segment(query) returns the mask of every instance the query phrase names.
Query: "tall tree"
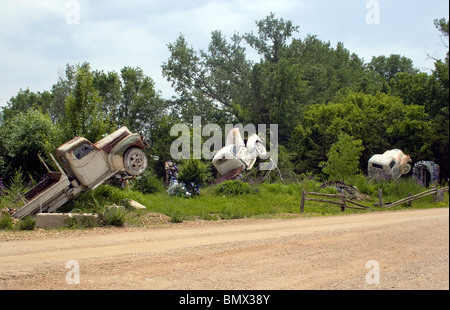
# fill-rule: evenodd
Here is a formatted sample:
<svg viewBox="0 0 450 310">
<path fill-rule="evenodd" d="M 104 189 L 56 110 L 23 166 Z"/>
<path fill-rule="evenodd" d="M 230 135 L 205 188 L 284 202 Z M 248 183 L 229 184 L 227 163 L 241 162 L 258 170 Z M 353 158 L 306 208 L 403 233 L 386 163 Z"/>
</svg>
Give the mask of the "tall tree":
<svg viewBox="0 0 450 310">
<path fill-rule="evenodd" d="M 71 139 L 75 136 L 82 136 L 93 142 L 99 140 L 104 134 L 108 133 L 111 129 L 108 117 L 102 108 L 102 99 L 93 85 L 93 76 L 89 64 L 85 63 L 77 70 L 75 81 L 75 85 L 72 93 L 67 96 L 66 101 L 65 117 L 63 123 L 65 130 L 63 134 L 65 140 Z"/>
<path fill-rule="evenodd" d="M 378 73 L 385 79 L 388 84 L 390 83 L 391 79 L 395 78 L 398 73 L 407 73 L 414 74 L 420 71 L 413 66 L 413 61 L 407 57 L 396 54 L 392 54 L 388 57 L 384 56 L 373 56 L 371 62 L 367 64 L 368 68 Z"/>
<path fill-rule="evenodd" d="M 115 71 L 107 72 L 97 70 L 93 72 L 93 84 L 94 88 L 98 91 L 102 99 L 102 108 L 105 113 L 110 116 L 113 123 L 119 124 L 119 107 L 122 101 L 122 96 L 121 92 L 122 86 L 122 82 L 119 74 Z"/>
<path fill-rule="evenodd" d="M 53 101 L 53 97 L 51 93 L 47 91 L 39 92 L 32 92 L 28 87 L 25 91 L 21 89 L 16 96 L 11 98 L 6 104 L 8 105 L 2 108 L 2 113 L 0 119 L 1 120 L 5 121 L 12 118 L 18 114 L 27 111 L 31 109 L 39 109 L 42 111 L 48 112 Z"/>
<path fill-rule="evenodd" d="M 146 76 L 141 68 L 124 67 L 121 71 L 122 85 L 121 93 L 123 98 L 118 108 L 118 124 L 129 127 L 130 130 L 138 132 L 151 139 L 151 131 L 154 126 L 157 119 L 166 113 L 166 105 L 165 101 L 161 99 L 155 88 L 154 82 L 150 77 Z"/>
<path fill-rule="evenodd" d="M 220 31 L 212 31 L 211 40 L 207 51 L 196 51 L 188 45 L 184 36 L 180 35 L 175 42 L 167 45 L 172 56 L 162 66 L 164 75 L 181 98 L 180 103 L 188 104 L 197 110 L 207 112 L 205 116 L 209 115 L 221 119 L 231 120 L 239 114 L 242 102 L 246 102 L 248 87 L 248 80 L 251 66 L 245 55 L 245 49 L 240 44 L 242 38 L 237 35 L 233 35 L 229 43 Z M 207 119 L 206 121 L 218 122 L 218 119 Z M 183 109 L 189 109 L 187 104 Z"/>
<path fill-rule="evenodd" d="M 344 132 L 362 141 L 365 148 L 361 158 L 360 166 L 362 170 L 366 169 L 368 159 L 373 155 L 394 148 L 399 148 L 410 155 L 415 160 L 425 159 L 430 155 L 428 146 L 430 145 L 431 124 L 428 116 L 425 112 L 423 106 L 413 105 L 404 105 L 400 98 L 381 93 L 374 96 L 362 93 L 350 93 L 340 103 L 318 104 L 310 106 L 295 129 L 290 139 L 290 149 L 297 152 L 296 169 L 298 173 L 310 171 L 318 172 L 319 163 L 327 160 L 326 155 L 330 148 L 337 140 L 339 133 Z"/>
<path fill-rule="evenodd" d="M 265 60 L 276 64 L 282 57 L 289 40 L 292 38 L 294 32 L 298 32 L 299 26 L 294 26 L 291 21 L 286 21 L 282 18 L 279 19 L 275 18 L 275 14 L 271 12 L 269 16 L 262 20 L 256 21 L 256 25 L 258 26 L 258 34 L 249 33 L 244 35 L 245 40 L 261 55 L 263 55 Z"/>
</svg>

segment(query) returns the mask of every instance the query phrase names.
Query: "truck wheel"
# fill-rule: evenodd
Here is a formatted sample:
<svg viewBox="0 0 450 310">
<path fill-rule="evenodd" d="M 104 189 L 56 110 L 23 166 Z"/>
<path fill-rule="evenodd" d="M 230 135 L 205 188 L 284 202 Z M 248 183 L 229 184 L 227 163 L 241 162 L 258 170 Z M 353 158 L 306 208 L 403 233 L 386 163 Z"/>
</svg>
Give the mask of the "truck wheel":
<svg viewBox="0 0 450 310">
<path fill-rule="evenodd" d="M 258 141 L 255 143 L 255 147 L 258 154 L 261 158 L 263 158 L 267 156 L 267 151 L 265 147 L 262 143 L 263 142 Z"/>
<path fill-rule="evenodd" d="M 136 148 L 132 148 L 128 150 L 125 153 L 123 158 L 124 162 L 125 171 L 131 175 L 139 175 L 143 173 L 146 169 L 147 167 L 147 158 L 145 154 L 142 149 Z"/>
</svg>

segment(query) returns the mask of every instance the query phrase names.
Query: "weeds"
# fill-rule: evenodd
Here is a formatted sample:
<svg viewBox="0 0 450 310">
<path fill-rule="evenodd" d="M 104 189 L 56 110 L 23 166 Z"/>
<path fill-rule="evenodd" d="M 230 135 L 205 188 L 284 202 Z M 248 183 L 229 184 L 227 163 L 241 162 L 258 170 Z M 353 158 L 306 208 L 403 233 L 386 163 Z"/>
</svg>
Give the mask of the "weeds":
<svg viewBox="0 0 450 310">
<path fill-rule="evenodd" d="M 13 223 L 12 219 L 10 215 L 5 213 L 0 218 L 0 230 L 12 230 L 13 228 Z"/>
<path fill-rule="evenodd" d="M 26 217 L 19 221 L 18 224 L 18 228 L 21 230 L 34 230 L 36 225 L 36 219 L 32 216 L 26 216 Z"/>
<path fill-rule="evenodd" d="M 216 186 L 215 190 L 216 194 L 229 196 L 230 195 L 238 195 L 249 194 L 251 190 L 251 186 L 247 183 L 237 180 L 231 180 L 223 182 L 222 183 Z"/>
<path fill-rule="evenodd" d="M 12 218 L 9 214 L 5 213 L 1 215 L 0 220 L 0 230 L 34 230 L 36 225 L 36 221 L 34 217 L 30 216 L 28 216 L 18 221 L 14 222 L 13 218 Z"/>
<path fill-rule="evenodd" d="M 165 191 L 145 194 L 135 190 L 123 189 L 109 185 L 103 185 L 94 190 L 84 194 L 64 207 L 66 211 L 70 210 L 85 213 L 95 213 L 102 216 L 105 212 L 106 207 L 115 204 L 125 206 L 124 201 L 128 199 L 132 199 L 148 207 L 140 213 L 151 212 L 164 214 L 170 217 L 171 223 L 178 223 L 193 219 L 214 220 L 223 219 L 234 219 L 254 217 L 274 217 L 291 214 L 299 214 L 301 194 L 303 190 L 312 192 L 331 193 L 338 193 L 334 187 L 320 188 L 322 183 L 311 178 L 304 178 L 300 181 L 293 183 L 266 183 L 250 185 L 240 181 L 226 181 L 217 186 L 205 187 L 201 194 L 189 199 L 168 195 Z M 357 187 L 359 192 L 370 196 L 368 200 L 359 202 L 371 208 L 367 210 L 346 209 L 345 214 L 386 210 L 381 208 L 375 208 L 374 204 L 378 202 L 378 189 L 383 189 L 383 201 L 388 202 L 394 202 L 411 194 L 416 194 L 426 190 L 413 179 L 404 178 L 397 181 L 376 181 L 370 182 L 363 176 L 356 176 L 347 182 Z M 319 202 L 310 201 L 306 204 L 304 216 L 321 216 L 342 214 L 340 208 Z M 120 208 L 117 210 L 109 211 L 107 216 L 103 218 L 103 225 L 123 226 L 130 219 L 129 212 Z M 7 213 L 0 217 L 0 229 L 5 230 L 16 229 L 32 229 L 33 223 L 22 220 L 22 224 L 15 223 Z M 443 203 L 434 204 L 431 196 L 412 203 L 412 208 L 448 207 L 448 192 L 445 192 Z M 405 204 L 388 210 L 408 208 Z M 72 227 L 81 227 L 75 223 L 67 223 Z"/>
<path fill-rule="evenodd" d="M 124 226 L 126 213 L 124 209 L 125 208 L 112 208 L 105 212 L 104 215 L 104 221 L 105 225 L 110 225 L 120 227 Z"/>
</svg>

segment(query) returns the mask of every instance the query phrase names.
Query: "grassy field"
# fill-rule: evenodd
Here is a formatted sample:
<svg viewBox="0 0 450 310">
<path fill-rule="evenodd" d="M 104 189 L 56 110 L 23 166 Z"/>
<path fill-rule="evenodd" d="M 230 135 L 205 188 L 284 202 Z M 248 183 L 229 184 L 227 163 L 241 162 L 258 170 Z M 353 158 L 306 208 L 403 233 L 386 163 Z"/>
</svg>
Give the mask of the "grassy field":
<svg viewBox="0 0 450 310">
<path fill-rule="evenodd" d="M 217 186 L 209 186 L 201 189 L 200 194 L 189 198 L 175 196 L 171 196 L 164 191 L 152 194 L 144 194 L 140 192 L 131 190 L 125 190 L 105 184 L 92 192 L 86 194 L 75 202 L 72 207 L 82 212 L 99 212 L 107 205 L 115 204 L 119 205 L 126 199 L 132 199 L 146 206 L 148 212 L 161 213 L 171 217 L 173 222 L 199 219 L 210 220 L 246 218 L 256 217 L 261 218 L 291 217 L 300 215 L 300 204 L 302 190 L 324 193 L 338 193 L 334 187 L 320 188 L 321 183 L 309 180 L 305 180 L 301 182 L 287 184 L 285 183 L 247 185 L 247 193 L 234 195 L 220 190 Z M 359 184 L 358 189 L 361 193 L 365 194 L 366 200 L 357 202 L 370 208 L 367 210 L 359 210 L 347 208 L 342 212 L 340 206 L 328 203 L 310 201 L 306 202 L 303 216 L 320 216 L 371 212 L 389 210 L 398 210 L 408 208 L 432 208 L 449 206 L 449 199 L 448 192 L 444 192 L 444 202 L 434 203 L 432 195 L 413 202 L 411 207 L 406 204 L 387 209 L 374 206 L 378 201 L 378 188 L 382 188 L 384 195 L 383 200 L 387 203 L 394 202 L 406 197 L 411 193 L 416 194 L 427 190 L 414 182 L 407 179 L 396 182 L 389 182 L 374 184 L 367 184 L 366 179 L 352 180 Z"/>
<path fill-rule="evenodd" d="M 188 198 L 169 195 L 161 184 L 155 187 L 157 191 L 151 194 L 145 194 L 135 189 L 123 189 L 110 185 L 103 185 L 95 190 L 86 193 L 59 209 L 60 212 L 91 213 L 102 215 L 108 206 L 115 204 L 124 206 L 126 210 L 119 210 L 115 213 L 109 211 L 111 217 L 100 224 L 120 226 L 127 225 L 136 226 L 145 225 L 147 217 L 154 213 L 163 214 L 169 217 L 172 223 L 195 220 L 215 220 L 249 218 L 282 218 L 323 216 L 375 212 L 382 212 L 388 210 L 415 209 L 449 207 L 449 198 L 448 191 L 444 193 L 443 202 L 434 203 L 432 195 L 414 201 L 411 206 L 404 204 L 390 208 L 382 208 L 375 206 L 378 202 L 378 189 L 383 190 L 383 202 L 387 204 L 395 202 L 412 194 L 417 194 L 428 190 L 418 184 L 415 180 L 408 178 L 401 179 L 395 182 L 370 182 L 363 176 L 355 176 L 352 180 L 345 182 L 354 186 L 365 200 L 353 200 L 369 208 L 362 210 L 347 208 L 342 212 L 339 205 L 324 202 L 306 201 L 304 212 L 300 214 L 300 205 L 303 190 L 310 192 L 330 194 L 338 194 L 337 188 L 330 186 L 321 189 L 322 183 L 314 180 L 308 179 L 290 183 L 264 183 L 250 185 L 244 182 L 228 181 L 216 186 L 208 186 L 200 188 L 200 194 Z M 31 216 L 16 222 L 5 212 L 0 218 L 0 230 L 16 229 L 21 230 L 32 230 L 35 226 L 35 221 Z M 145 206 L 146 210 L 133 210 L 128 207 L 127 199 L 134 200 Z M 10 206 L 8 196 L 3 196 L 1 207 Z M 68 227 L 75 228 L 84 228 L 74 223 L 68 223 Z M 21 206 L 12 205 L 16 208 Z"/>
</svg>

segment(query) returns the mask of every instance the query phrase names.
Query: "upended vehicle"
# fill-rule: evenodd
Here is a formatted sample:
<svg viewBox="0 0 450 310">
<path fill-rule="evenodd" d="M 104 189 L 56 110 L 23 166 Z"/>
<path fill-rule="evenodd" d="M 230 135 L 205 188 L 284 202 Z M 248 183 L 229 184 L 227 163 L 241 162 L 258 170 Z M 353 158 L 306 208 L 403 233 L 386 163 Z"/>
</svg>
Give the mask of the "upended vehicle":
<svg viewBox="0 0 450 310">
<path fill-rule="evenodd" d="M 396 149 L 386 151 L 382 154 L 376 154 L 372 156 L 369 160 L 368 165 L 368 173 L 370 178 L 380 178 L 396 180 L 402 176 L 410 173 L 412 160 L 409 155 L 404 154 L 402 150 Z"/>
<path fill-rule="evenodd" d="M 238 128 L 233 128 L 227 135 L 225 146 L 217 152 L 212 161 L 213 164 L 221 176 L 215 183 L 219 183 L 223 181 L 232 179 L 240 175 L 245 170 L 251 170 L 256 161 L 257 157 L 264 158 L 268 157 L 268 153 L 261 138 L 257 134 L 253 134 L 248 138 L 246 144 L 242 137 Z"/>
<path fill-rule="evenodd" d="M 44 212 L 49 213 L 53 212 L 80 193 L 94 189 L 116 174 L 121 173 L 126 173 L 133 176 L 141 175 L 147 169 L 147 159 L 144 150 L 147 146 L 139 134 L 130 132 L 126 126 L 121 128 L 109 135 L 94 144 L 83 137 L 76 137 L 57 148 L 55 152 L 58 162 L 51 153 L 50 155 L 59 171 L 51 171 L 43 160 L 39 157 L 48 171 L 43 180 L 21 197 L 25 204 L 12 215 L 19 218 Z"/>
</svg>

